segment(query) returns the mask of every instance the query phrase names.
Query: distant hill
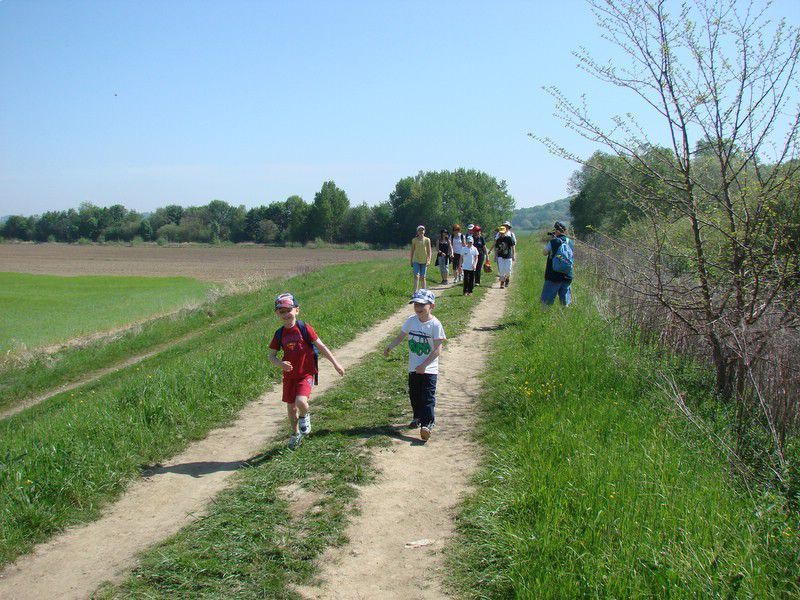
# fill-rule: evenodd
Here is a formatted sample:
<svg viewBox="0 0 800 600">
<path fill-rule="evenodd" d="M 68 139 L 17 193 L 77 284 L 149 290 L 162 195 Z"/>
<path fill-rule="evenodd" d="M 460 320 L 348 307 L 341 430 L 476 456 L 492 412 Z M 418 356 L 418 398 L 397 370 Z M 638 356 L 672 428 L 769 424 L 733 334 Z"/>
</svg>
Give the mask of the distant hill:
<svg viewBox="0 0 800 600">
<path fill-rule="evenodd" d="M 556 201 L 537 206 L 527 208 L 523 208 L 516 210 L 512 219 L 512 224 L 515 229 L 537 231 L 552 228 L 554 221 L 559 220 L 569 224 L 571 217 L 569 210 L 571 196 Z"/>
</svg>

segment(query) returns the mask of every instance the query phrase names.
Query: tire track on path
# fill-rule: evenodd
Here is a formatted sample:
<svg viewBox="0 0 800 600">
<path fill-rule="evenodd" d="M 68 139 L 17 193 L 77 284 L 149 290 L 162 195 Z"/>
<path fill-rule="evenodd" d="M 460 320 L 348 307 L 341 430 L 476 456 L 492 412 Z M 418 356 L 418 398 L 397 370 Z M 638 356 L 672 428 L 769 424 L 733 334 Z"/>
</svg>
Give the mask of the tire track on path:
<svg viewBox="0 0 800 600">
<path fill-rule="evenodd" d="M 131 366 L 135 365 L 187 341 L 194 339 L 211 330 L 223 326 L 241 315 L 233 315 L 221 319 L 207 326 L 178 338 L 156 346 L 150 350 L 90 373 L 76 381 L 62 385 L 35 396 L 20 400 L 18 404 L 0 411 L 0 420 L 15 415 L 52 397 L 62 393 L 67 392 L 96 381 L 107 375 L 117 372 Z"/>
<path fill-rule="evenodd" d="M 440 372 L 437 384 L 437 423 L 427 444 L 400 438 L 391 438 L 391 447 L 376 454 L 376 466 L 380 474 L 378 482 L 364 487 L 360 493 L 360 512 L 345 534 L 350 541 L 346 546 L 327 550 L 318 562 L 321 566 L 322 587 L 303 586 L 294 588 L 305 598 L 347 600 L 369 598 L 413 598 L 436 599 L 447 598 L 441 583 L 444 579 L 443 546 L 454 536 L 454 517 L 458 504 L 470 489 L 470 478 L 479 465 L 480 449 L 473 436 L 477 405 L 481 391 L 479 375 L 494 330 L 505 310 L 507 294 L 494 284 L 474 311 L 465 333 L 450 341 L 440 360 Z M 408 547 L 409 542 L 430 542 L 417 547 Z"/>
<path fill-rule="evenodd" d="M 123 496 L 106 510 L 98 521 L 69 529 L 55 538 L 38 546 L 29 554 L 20 558 L 0 572 L 0 598 L 17 600 L 50 598 L 71 599 L 88 597 L 105 581 L 119 582 L 134 564 L 138 553 L 172 535 L 202 515 L 204 508 L 228 483 L 230 475 L 252 458 L 286 426 L 285 409 L 281 400 L 281 386 L 277 385 L 246 406 L 232 425 L 214 430 L 203 440 L 192 444 L 185 450 L 131 484 Z M 410 312 L 405 304 L 400 310 L 340 348 L 335 349 L 337 359 L 346 368 L 352 367 L 380 345 L 388 335 L 398 330 Z M 320 361 L 320 383 L 314 390 L 318 396 L 334 386 L 339 378 L 328 361 Z"/>
</svg>

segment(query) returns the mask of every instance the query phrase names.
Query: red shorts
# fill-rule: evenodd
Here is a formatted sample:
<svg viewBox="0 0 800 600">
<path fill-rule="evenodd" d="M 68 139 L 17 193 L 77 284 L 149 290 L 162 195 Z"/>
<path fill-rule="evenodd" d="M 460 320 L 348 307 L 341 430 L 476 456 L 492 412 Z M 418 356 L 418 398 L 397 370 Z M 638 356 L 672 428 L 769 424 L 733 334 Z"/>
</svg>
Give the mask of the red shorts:
<svg viewBox="0 0 800 600">
<path fill-rule="evenodd" d="M 299 378 L 283 378 L 283 394 L 282 401 L 285 403 L 294 403 L 297 396 L 310 397 L 313 386 L 314 375 L 310 374 Z"/>
</svg>

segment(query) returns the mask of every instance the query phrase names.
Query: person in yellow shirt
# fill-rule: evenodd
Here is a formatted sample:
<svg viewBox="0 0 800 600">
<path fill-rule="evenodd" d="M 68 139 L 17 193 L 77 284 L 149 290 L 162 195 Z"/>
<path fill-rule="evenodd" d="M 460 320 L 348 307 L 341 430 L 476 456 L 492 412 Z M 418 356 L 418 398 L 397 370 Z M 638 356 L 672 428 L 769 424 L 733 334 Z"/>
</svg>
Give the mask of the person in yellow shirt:
<svg viewBox="0 0 800 600">
<path fill-rule="evenodd" d="M 432 254 L 431 245 L 431 240 L 425 236 L 425 229 L 424 225 L 418 225 L 416 236 L 411 240 L 411 247 L 410 260 L 413 271 L 414 285 L 414 291 L 427 288 L 426 274 L 428 265 L 430 262 Z"/>
</svg>

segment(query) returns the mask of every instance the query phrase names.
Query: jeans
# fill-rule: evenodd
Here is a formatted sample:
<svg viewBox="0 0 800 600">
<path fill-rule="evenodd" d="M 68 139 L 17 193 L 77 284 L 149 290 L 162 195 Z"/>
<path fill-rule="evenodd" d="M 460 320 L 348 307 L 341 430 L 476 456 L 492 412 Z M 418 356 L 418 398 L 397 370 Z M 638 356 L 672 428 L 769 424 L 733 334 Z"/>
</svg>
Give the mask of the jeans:
<svg viewBox="0 0 800 600">
<path fill-rule="evenodd" d="M 415 276 L 426 277 L 427 263 L 412 262 L 413 273 Z"/>
<path fill-rule="evenodd" d="M 571 285 L 572 281 L 551 281 L 545 279 L 540 299 L 542 304 L 547 305 L 552 305 L 557 294 L 561 304 L 566 306 L 571 303 Z"/>
<path fill-rule="evenodd" d="M 409 388 L 409 396 L 413 412 L 414 419 L 418 419 L 423 427 L 435 422 L 434 411 L 436 401 L 435 396 L 437 381 L 437 375 L 433 374 L 419 374 L 415 372 L 409 372 L 408 382 Z"/>
</svg>

